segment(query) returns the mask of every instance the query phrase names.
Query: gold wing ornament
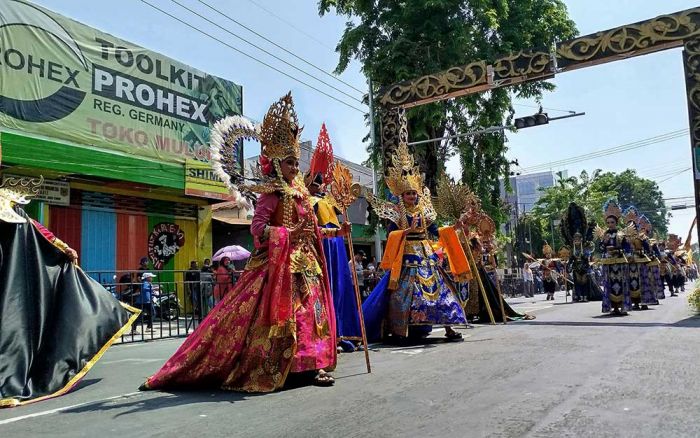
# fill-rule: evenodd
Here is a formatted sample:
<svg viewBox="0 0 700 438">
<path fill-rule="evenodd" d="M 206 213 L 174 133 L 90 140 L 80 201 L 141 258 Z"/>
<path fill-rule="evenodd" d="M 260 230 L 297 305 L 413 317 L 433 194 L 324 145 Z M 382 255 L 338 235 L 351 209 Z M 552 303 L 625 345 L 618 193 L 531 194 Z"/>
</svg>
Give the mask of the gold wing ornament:
<svg viewBox="0 0 700 438">
<path fill-rule="evenodd" d="M 366 195 L 367 200 L 379 218 L 388 220 L 399 226 L 401 225 L 402 213 L 398 206 L 388 201 L 377 198 L 374 194 L 368 192 Z M 406 221 L 404 213 L 403 215 L 403 220 Z"/>
<path fill-rule="evenodd" d="M 631 239 L 636 238 L 638 238 L 639 234 L 634 223 L 629 223 L 628 225 L 623 228 L 619 231 L 618 230 L 618 235 L 620 235 L 620 237 L 626 237 Z"/>
<path fill-rule="evenodd" d="M 600 240 L 604 238 L 606 230 L 598 225 L 596 223 L 596 226 L 594 230 L 594 234 L 597 239 Z"/>
<path fill-rule="evenodd" d="M 434 223 L 437 218 L 437 213 L 432 203 L 431 198 L 431 193 L 428 187 L 424 187 L 422 196 L 419 199 L 418 205 L 422 212 L 426 221 L 430 223 Z"/>
</svg>

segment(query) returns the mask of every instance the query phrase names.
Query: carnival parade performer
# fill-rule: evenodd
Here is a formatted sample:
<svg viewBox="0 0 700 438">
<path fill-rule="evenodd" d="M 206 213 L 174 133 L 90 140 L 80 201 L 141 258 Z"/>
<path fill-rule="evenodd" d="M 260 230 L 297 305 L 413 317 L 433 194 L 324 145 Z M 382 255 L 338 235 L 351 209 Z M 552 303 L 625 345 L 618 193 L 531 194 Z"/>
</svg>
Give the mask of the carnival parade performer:
<svg viewBox="0 0 700 438">
<path fill-rule="evenodd" d="M 138 311 L 116 300 L 104 287 L 84 273 L 77 265 L 77 253 L 39 223 L 28 217 L 18 204 L 26 204 L 28 195 L 37 195 L 41 182 L 7 177 L 0 190 L 0 407 L 11 407 L 37 402 L 62 395 L 75 388 L 111 344 L 127 331 L 138 315 Z"/>
<path fill-rule="evenodd" d="M 643 252 L 649 261 L 645 265 L 644 269 L 643 296 L 643 300 L 647 301 L 649 305 L 660 305 L 660 299 L 665 298 L 663 291 L 663 285 L 661 284 L 660 269 L 660 264 L 657 256 L 658 252 L 655 239 L 651 238 L 652 234 L 652 225 L 647 216 L 642 213 L 636 220 L 637 237 L 642 241 Z"/>
<path fill-rule="evenodd" d="M 590 262 L 592 255 L 592 230 L 586 220 L 585 210 L 574 202 L 569 204 L 565 214 L 560 223 L 560 231 L 565 243 L 571 247 L 567 265 L 567 269 L 571 274 L 574 283 L 573 292 L 573 300 L 576 302 L 588 302 L 595 294 L 595 279 Z"/>
<path fill-rule="evenodd" d="M 447 222 L 456 221 L 455 230 L 460 245 L 467 257 L 471 272 L 464 278 L 454 274 L 455 269 L 450 269 L 453 282 L 457 289 L 468 319 L 477 323 L 494 323 L 498 320 L 534 319 L 534 317 L 526 314 L 520 314 L 510 307 L 501 294 L 496 273 L 497 263 L 494 244 L 496 229 L 495 223 L 482 209 L 480 200 L 467 185 L 455 182 L 444 175 L 438 182 L 435 206 L 440 218 Z"/>
<path fill-rule="evenodd" d="M 630 254 L 627 258 L 628 262 L 628 279 L 630 298 L 633 305 L 633 310 L 648 310 L 648 306 L 657 303 L 656 292 L 653 286 L 649 283 L 648 264 L 652 261 L 647 255 L 651 250 L 648 239 L 639 226 L 638 221 L 641 216 L 635 206 L 629 206 L 624 213 L 624 217 L 627 224 L 627 235 L 626 239 L 630 247 Z"/>
<path fill-rule="evenodd" d="M 602 312 L 617 315 L 626 315 L 632 306 L 630 295 L 628 277 L 628 263 L 624 253 L 631 251 L 623 232 L 618 230 L 618 223 L 622 213 L 617 203 L 613 200 L 608 200 L 604 206 L 604 211 L 607 229 L 603 230 L 598 227 L 599 248 L 601 255 L 601 261 L 604 287 L 602 305 Z"/>
<path fill-rule="evenodd" d="M 345 241 L 343 237 L 331 237 L 323 240 L 323 245 L 330 287 L 332 292 L 336 318 L 337 335 L 340 343 L 344 350 L 354 350 L 354 343 L 349 341 L 362 341 L 358 309 L 351 272 L 348 265 L 349 260 L 345 247 Z M 342 226 L 337 215 L 341 213 L 333 197 L 323 189 L 327 189 L 332 180 L 333 162 L 333 149 L 324 123 L 319 134 L 317 145 L 312 157 L 309 171 L 305 178 L 305 182 L 311 195 L 311 203 L 317 218 L 319 227 L 330 230 L 340 230 Z"/>
<path fill-rule="evenodd" d="M 479 257 L 474 259 L 479 277 L 469 282 L 469 298 L 465 306 L 465 310 L 472 323 L 487 323 L 491 321 L 498 321 L 505 317 L 508 320 L 536 319 L 532 315 L 522 314 L 514 310 L 503 298 L 497 283 L 498 279 L 495 274 L 496 260 L 489 244 L 484 247 L 481 240 L 490 241 L 491 237 L 488 233 L 482 233 L 485 226 L 481 225 L 482 234 L 472 233 L 469 242 L 471 252 Z"/>
<path fill-rule="evenodd" d="M 386 274 L 363 304 L 363 310 L 368 338 L 373 341 L 382 337 L 382 324 L 386 333 L 402 342 L 406 337 L 428 333 L 431 325 L 445 325 L 447 340 L 460 340 L 463 336 L 449 327 L 456 324 L 466 324 L 465 315 L 454 286 L 446 276 L 439 259 L 433 249 L 432 242 L 439 239 L 445 247 L 453 275 L 465 275 L 469 270 L 465 255 L 451 226 L 439 230 L 435 222 L 437 216 L 432 204 L 429 190 L 423 187 L 423 179 L 406 144 L 402 142 L 395 152 L 392 163 L 388 168 L 385 180 L 392 194 L 399 199 L 396 203 L 385 202 L 369 196 L 369 200 L 379 217 L 389 221 L 387 229 L 389 236 L 385 253 L 381 265 Z"/>
<path fill-rule="evenodd" d="M 283 387 L 290 373 L 299 373 L 300 377 L 308 376 L 315 385 L 330 386 L 335 382 L 329 373 L 336 365 L 336 333 L 334 309 L 321 242 L 324 237 L 338 237 L 347 233 L 347 228 L 322 230 L 318 227 L 310 198 L 298 169 L 300 150 L 299 137 L 301 132 L 290 92 L 271 106 L 259 128 L 240 116 L 228 117 L 217 122 L 212 132 L 211 143 L 214 168 L 229 184 L 233 197 L 240 197 L 239 188 L 249 195 L 259 193 L 251 228 L 257 248 L 237 283 L 156 374 L 147 379 L 140 389 L 169 389 L 215 387 L 227 390 L 250 392 L 270 392 Z M 258 184 L 244 187 L 234 157 L 235 144 L 244 137 L 259 139 L 262 145 Z"/>
</svg>

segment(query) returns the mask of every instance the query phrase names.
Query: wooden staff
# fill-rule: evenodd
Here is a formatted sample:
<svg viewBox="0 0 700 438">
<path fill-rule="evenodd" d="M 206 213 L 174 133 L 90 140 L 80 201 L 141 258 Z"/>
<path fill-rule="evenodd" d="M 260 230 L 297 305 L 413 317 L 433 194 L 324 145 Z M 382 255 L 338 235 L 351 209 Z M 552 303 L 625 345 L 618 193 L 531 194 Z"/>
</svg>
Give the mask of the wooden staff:
<svg viewBox="0 0 700 438">
<path fill-rule="evenodd" d="M 468 258 L 476 277 L 477 283 L 481 292 L 482 298 L 483 299 L 492 325 L 495 325 L 495 319 L 482 282 L 481 279 L 478 268 L 472 253 L 471 247 L 467 241 L 464 245 Z M 463 232 L 460 237 L 464 236 Z"/>
<path fill-rule="evenodd" d="M 523 252 L 522 255 L 524 256 L 528 259 L 539 264 L 542 267 L 551 271 L 552 269 L 546 266 L 540 261 L 534 258 L 528 254 Z M 565 280 L 566 281 L 573 285 L 574 285 L 574 282 L 566 277 L 567 276 L 562 275 Z"/>
<path fill-rule="evenodd" d="M 347 213 L 347 209 L 357 197 L 354 193 L 352 185 L 352 175 L 347 167 L 339 163 L 335 163 L 333 171 L 333 183 L 331 187 L 331 192 L 333 197 L 341 209 L 346 222 L 349 222 Z M 362 309 L 362 303 L 355 264 L 354 249 L 352 239 L 352 233 L 347 234 L 350 257 L 353 266 L 352 275 L 361 333 L 365 356 L 367 372 L 371 374 L 371 367 L 369 355 L 369 351 Z"/>
</svg>

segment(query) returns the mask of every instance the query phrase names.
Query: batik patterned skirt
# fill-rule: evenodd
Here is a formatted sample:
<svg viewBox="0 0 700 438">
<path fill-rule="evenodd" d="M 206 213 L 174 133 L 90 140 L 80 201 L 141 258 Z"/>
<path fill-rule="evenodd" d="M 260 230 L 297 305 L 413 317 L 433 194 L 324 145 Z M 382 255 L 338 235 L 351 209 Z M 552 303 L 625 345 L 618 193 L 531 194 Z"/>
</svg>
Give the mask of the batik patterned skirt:
<svg viewBox="0 0 700 438">
<path fill-rule="evenodd" d="M 613 263 L 609 264 L 603 264 L 602 268 L 604 289 L 603 291 L 602 310 L 603 313 L 610 313 L 613 307 L 618 308 L 624 311 L 628 311 L 632 308 L 628 279 L 628 264 L 624 263 Z"/>
</svg>

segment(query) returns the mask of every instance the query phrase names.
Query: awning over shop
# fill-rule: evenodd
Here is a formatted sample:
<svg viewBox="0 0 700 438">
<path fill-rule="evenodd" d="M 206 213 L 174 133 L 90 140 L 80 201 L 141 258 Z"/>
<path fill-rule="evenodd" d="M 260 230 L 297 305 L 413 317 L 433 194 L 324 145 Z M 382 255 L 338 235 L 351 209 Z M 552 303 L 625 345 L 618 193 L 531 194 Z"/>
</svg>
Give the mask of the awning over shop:
<svg viewBox="0 0 700 438">
<path fill-rule="evenodd" d="M 251 220 L 246 218 L 242 218 L 228 217 L 218 214 L 213 214 L 211 219 L 221 222 L 226 223 L 232 225 L 251 225 Z"/>
<path fill-rule="evenodd" d="M 223 202 L 212 206 L 212 219 L 221 222 L 232 225 L 251 225 L 252 211 L 250 212 L 245 208 L 241 208 L 236 202 Z"/>
</svg>

